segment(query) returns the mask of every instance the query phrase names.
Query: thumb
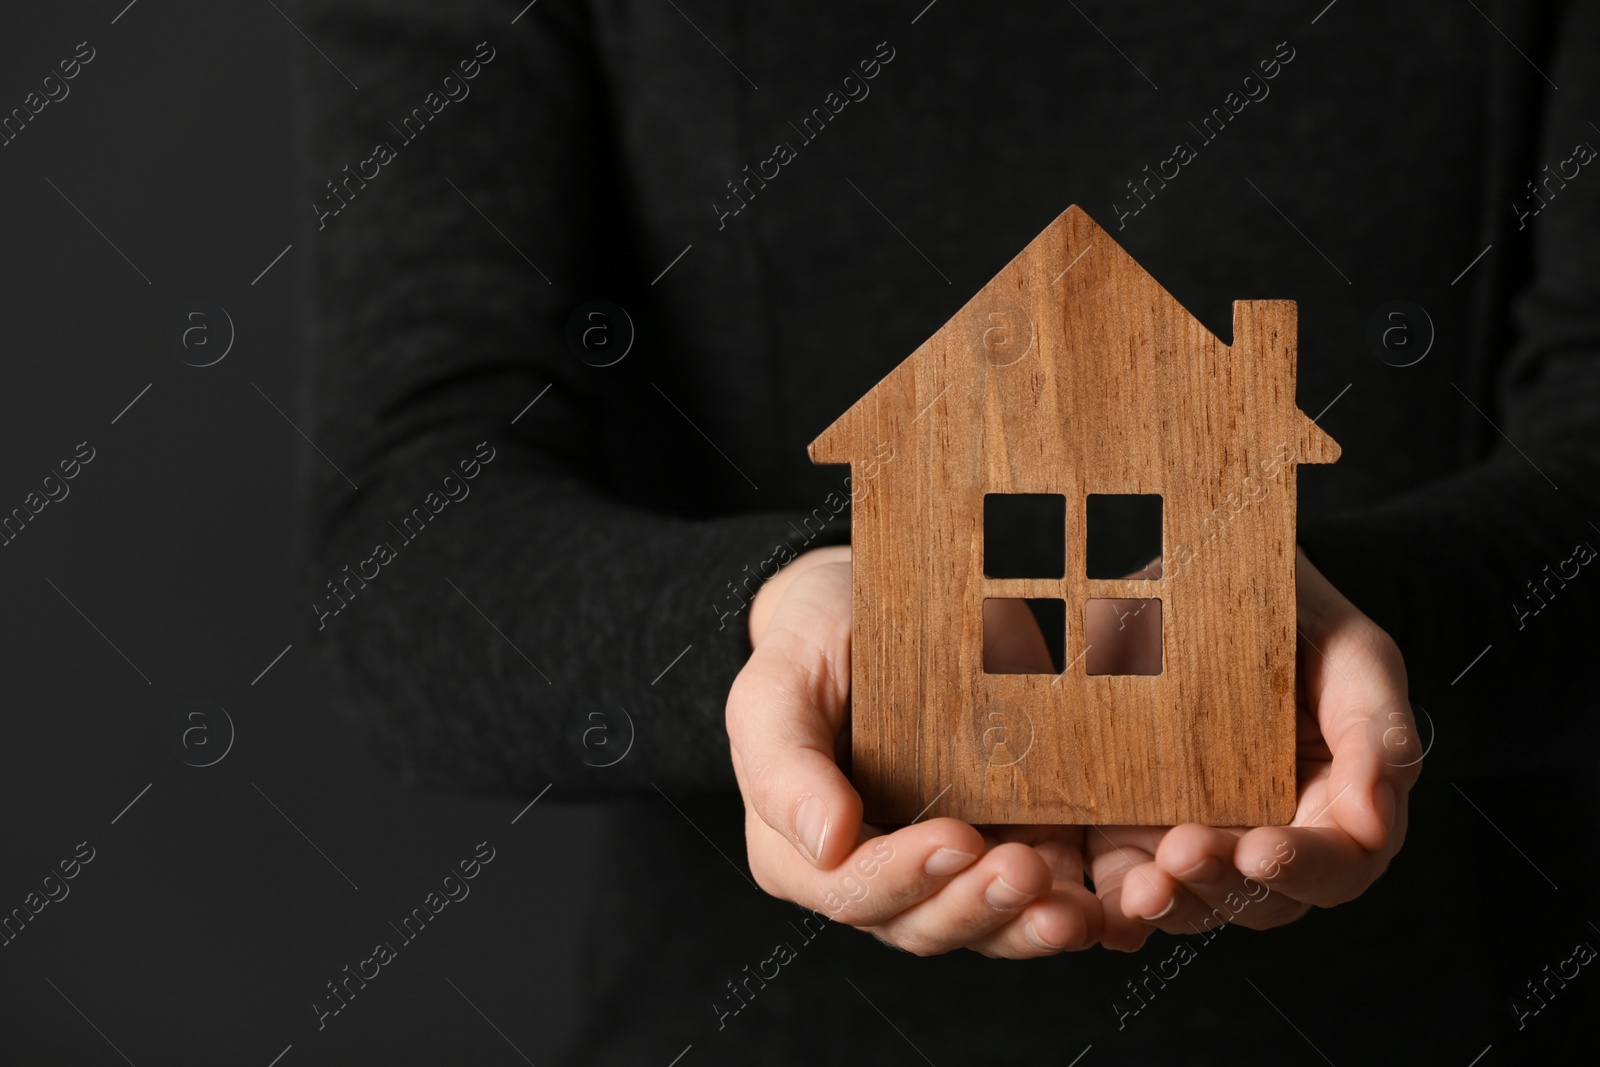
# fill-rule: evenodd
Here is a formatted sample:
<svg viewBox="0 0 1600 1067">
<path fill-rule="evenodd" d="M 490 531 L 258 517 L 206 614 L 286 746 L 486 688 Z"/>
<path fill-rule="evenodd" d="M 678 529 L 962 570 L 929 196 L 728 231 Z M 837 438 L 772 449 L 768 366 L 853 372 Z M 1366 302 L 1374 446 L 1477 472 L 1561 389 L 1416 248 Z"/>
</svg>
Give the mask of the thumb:
<svg viewBox="0 0 1600 1067">
<path fill-rule="evenodd" d="M 1404 798 L 1418 777 L 1421 760 L 1409 703 L 1407 677 L 1401 653 L 1387 634 L 1339 592 L 1302 554 L 1297 571 L 1301 636 L 1311 647 L 1310 657 L 1303 657 L 1305 696 L 1315 710 L 1322 734 L 1332 756 L 1326 803 L 1335 821 L 1370 852 L 1393 848 L 1404 831 Z"/>
<path fill-rule="evenodd" d="M 861 800 L 835 761 L 835 741 L 843 727 L 849 694 L 851 585 L 849 565 L 828 564 L 805 571 L 785 590 L 752 655 L 730 690 L 726 718 L 735 771 L 746 802 L 766 824 L 790 841 L 812 865 L 823 868 L 835 866 L 856 846 L 862 814 Z"/>
</svg>

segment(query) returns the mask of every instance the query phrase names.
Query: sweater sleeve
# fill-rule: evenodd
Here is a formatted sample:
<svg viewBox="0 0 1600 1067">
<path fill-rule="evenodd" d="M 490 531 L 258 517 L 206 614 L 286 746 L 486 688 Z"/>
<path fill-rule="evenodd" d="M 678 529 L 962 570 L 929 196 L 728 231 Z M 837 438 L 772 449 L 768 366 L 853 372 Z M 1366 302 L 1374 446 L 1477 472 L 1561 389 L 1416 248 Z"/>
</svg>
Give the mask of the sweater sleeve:
<svg viewBox="0 0 1600 1067">
<path fill-rule="evenodd" d="M 1538 116 L 1538 140 L 1506 163 L 1522 176 L 1489 191 L 1490 234 L 1506 271 L 1527 269 L 1509 309 L 1509 337 L 1487 349 L 1480 368 L 1440 386 L 1438 403 L 1455 405 L 1475 461 L 1452 476 L 1383 504 L 1311 524 L 1301 531 L 1307 553 L 1347 595 L 1394 635 L 1406 657 L 1414 700 L 1430 710 L 1450 766 L 1529 767 L 1576 761 L 1591 764 L 1596 730 L 1583 710 L 1593 702 L 1592 681 L 1582 667 L 1592 641 L 1595 606 L 1600 595 L 1600 565 L 1589 563 L 1600 544 L 1600 162 L 1600 132 L 1587 119 L 1600 112 L 1600 88 L 1592 58 L 1600 42 L 1600 12 L 1591 5 L 1565 5 L 1565 22 L 1552 33 L 1552 55 L 1534 55 L 1552 82 L 1528 65 L 1517 76 L 1535 106 L 1521 109 L 1512 124 L 1527 128 L 1529 113 Z M 1550 181 L 1543 209 L 1524 215 L 1512 206 L 1539 207 L 1525 182 L 1564 168 L 1569 178 Z M 1531 63 L 1508 52 L 1510 64 Z"/>
<path fill-rule="evenodd" d="M 633 262 L 627 193 L 585 9 L 575 3 L 468 2 L 307 0 L 300 23 L 330 63 L 309 52 L 300 66 L 312 208 L 314 355 L 307 432 L 327 461 L 312 455 L 302 479 L 309 523 L 306 580 L 313 626 L 334 673 L 340 708 L 365 726 L 388 764 L 415 783 L 487 792 L 532 793 L 556 782 L 565 796 L 658 786 L 669 791 L 733 785 L 723 718 L 726 691 L 750 651 L 741 604 L 797 535 L 788 515 L 643 505 L 627 490 L 607 424 L 616 417 L 565 336 L 572 309 L 646 269 Z M 836 524 L 811 544 L 848 538 Z"/>
</svg>

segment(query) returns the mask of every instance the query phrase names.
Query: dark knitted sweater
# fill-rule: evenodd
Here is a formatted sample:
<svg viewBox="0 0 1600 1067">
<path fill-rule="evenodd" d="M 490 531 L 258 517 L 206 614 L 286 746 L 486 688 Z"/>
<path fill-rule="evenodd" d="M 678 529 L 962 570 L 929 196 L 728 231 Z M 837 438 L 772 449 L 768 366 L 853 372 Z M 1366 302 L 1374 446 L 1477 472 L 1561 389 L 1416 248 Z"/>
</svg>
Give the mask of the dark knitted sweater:
<svg viewBox="0 0 1600 1067">
<path fill-rule="evenodd" d="M 1060 1063 L 1117 1028 L 1110 1002 L 1137 967 L 1103 952 L 1031 964 L 904 958 L 849 930 L 792 929 L 796 913 L 747 885 L 722 705 L 748 650 L 742 607 L 774 551 L 848 539 L 848 511 L 833 516 L 844 469 L 811 467 L 804 445 L 923 340 L 1066 205 L 1079 203 L 1210 329 L 1226 340 L 1235 298 L 1291 298 L 1300 302 L 1299 404 L 1344 446 L 1339 464 L 1300 471 L 1301 543 L 1330 579 L 1400 641 L 1416 700 L 1441 730 L 1430 771 L 1454 775 L 1592 764 L 1591 687 L 1577 666 L 1592 643 L 1600 579 L 1573 561 L 1577 544 L 1600 546 L 1600 174 L 1590 163 L 1600 142 L 1600 8 L 1591 4 L 1279 4 L 1242 0 L 1204 12 L 1179 4 L 737 3 L 310 0 L 300 25 L 361 86 L 358 92 L 313 54 L 305 66 L 316 357 L 309 434 L 342 467 L 308 466 L 311 624 L 341 680 L 341 702 L 409 781 L 510 795 L 614 799 L 586 989 L 597 1026 L 575 1062 L 666 1062 L 691 1042 L 693 1062 L 921 1062 L 885 1015 L 941 1066 L 1047 1050 Z M 798 955 L 736 1016 L 728 988 L 787 939 Z M 1400 298 L 1426 309 L 1404 350 L 1375 311 Z M 624 359 L 606 367 L 629 328 L 574 312 L 596 298 L 624 308 L 634 336 Z M 1299 933 L 1253 939 L 1264 966 L 1282 969 Z M 1224 1027 L 1225 1004 L 1196 1001 L 1173 1027 Z"/>
</svg>

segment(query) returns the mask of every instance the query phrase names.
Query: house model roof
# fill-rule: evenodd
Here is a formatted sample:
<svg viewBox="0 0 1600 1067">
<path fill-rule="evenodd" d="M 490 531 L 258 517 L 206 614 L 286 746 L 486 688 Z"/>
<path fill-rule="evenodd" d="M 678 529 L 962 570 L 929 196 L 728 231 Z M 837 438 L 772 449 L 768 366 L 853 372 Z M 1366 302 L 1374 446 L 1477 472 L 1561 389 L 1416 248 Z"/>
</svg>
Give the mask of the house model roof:
<svg viewBox="0 0 1600 1067">
<path fill-rule="evenodd" d="M 1339 445 L 1295 407 L 1296 357 L 1292 301 L 1235 301 L 1234 341 L 1250 331 L 1256 312 L 1289 313 L 1291 329 L 1288 338 L 1260 338 L 1267 350 L 1254 353 L 1261 365 L 1242 368 L 1226 343 L 1210 332 L 1083 210 L 1073 204 L 1044 229 L 939 330 L 826 429 L 808 447 L 813 463 L 847 463 L 854 457 L 849 442 L 857 435 L 889 439 L 927 413 L 932 402 L 981 408 L 983 386 L 1039 391 L 1042 412 L 1052 405 L 1041 392 L 1052 380 L 1060 386 L 1054 415 L 1073 417 L 1097 431 L 1147 436 L 1152 430 L 1148 416 L 1159 397 L 1242 372 L 1250 377 L 1251 407 L 1282 421 L 1301 462 L 1330 463 L 1339 459 Z M 1107 348 L 1105 338 L 1118 337 L 1123 343 Z"/>
</svg>

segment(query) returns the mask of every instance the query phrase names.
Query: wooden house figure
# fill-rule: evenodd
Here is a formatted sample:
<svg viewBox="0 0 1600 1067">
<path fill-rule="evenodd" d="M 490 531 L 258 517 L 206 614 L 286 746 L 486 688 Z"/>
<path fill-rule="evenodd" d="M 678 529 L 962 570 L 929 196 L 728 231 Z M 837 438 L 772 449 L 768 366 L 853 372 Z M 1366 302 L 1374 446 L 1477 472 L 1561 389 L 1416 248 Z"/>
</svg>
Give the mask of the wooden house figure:
<svg viewBox="0 0 1600 1067">
<path fill-rule="evenodd" d="M 1052 222 L 942 327 L 809 445 L 812 461 L 853 467 L 852 778 L 871 821 L 893 824 L 948 814 L 973 823 L 1274 825 L 1290 822 L 1296 806 L 1296 467 L 1336 461 L 1340 447 L 1296 406 L 1297 305 L 1285 300 L 1236 301 L 1231 345 L 1214 336 L 1075 205 Z M 1044 673 L 985 673 L 983 614 L 989 598 L 1060 602 L 1063 670 Z M 1137 578 L 1089 575 L 1085 550 L 1095 501 L 1159 498 L 1160 568 Z M 1161 649 L 1152 674 L 1099 673 L 1087 638 L 1090 601 L 1118 599 L 1153 609 Z M 1061 547 L 1034 575 L 994 577 L 985 572 L 985 511 L 1021 498 L 1062 501 L 1045 519 L 1044 541 Z"/>
</svg>

